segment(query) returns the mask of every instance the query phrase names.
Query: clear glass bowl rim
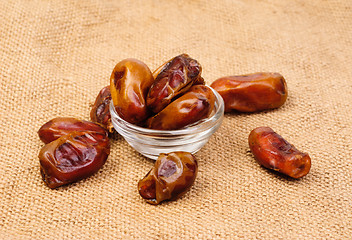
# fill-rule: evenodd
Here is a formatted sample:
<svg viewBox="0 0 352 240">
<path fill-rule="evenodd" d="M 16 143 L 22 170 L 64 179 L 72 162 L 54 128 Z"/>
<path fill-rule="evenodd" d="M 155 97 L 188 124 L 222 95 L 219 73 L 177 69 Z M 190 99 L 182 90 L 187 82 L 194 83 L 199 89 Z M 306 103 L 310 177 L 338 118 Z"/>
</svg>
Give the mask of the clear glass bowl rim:
<svg viewBox="0 0 352 240">
<path fill-rule="evenodd" d="M 121 118 L 116 111 L 112 100 L 110 103 L 110 113 L 112 118 L 116 118 L 121 125 L 118 126 L 127 129 L 131 132 L 138 134 L 146 135 L 163 136 L 176 136 L 187 135 L 191 133 L 195 133 L 203 131 L 208 128 L 211 127 L 218 122 L 224 114 L 224 102 L 220 94 L 215 90 L 209 86 L 208 87 L 212 90 L 216 97 L 215 106 L 215 113 L 210 117 L 199 121 L 190 125 L 185 128 L 176 130 L 158 130 L 141 127 L 134 124 L 128 122 Z"/>
</svg>

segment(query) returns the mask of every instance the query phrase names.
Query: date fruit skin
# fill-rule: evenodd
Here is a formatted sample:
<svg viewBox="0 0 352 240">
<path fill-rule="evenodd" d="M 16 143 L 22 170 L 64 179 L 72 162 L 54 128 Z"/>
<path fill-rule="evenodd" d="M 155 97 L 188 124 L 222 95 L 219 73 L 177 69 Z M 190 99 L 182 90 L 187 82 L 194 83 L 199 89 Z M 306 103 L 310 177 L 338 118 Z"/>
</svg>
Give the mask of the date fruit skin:
<svg viewBox="0 0 352 240">
<path fill-rule="evenodd" d="M 110 114 L 109 107 L 111 100 L 111 96 L 110 85 L 105 87 L 99 92 L 99 93 L 91 110 L 90 115 L 91 120 L 100 124 L 106 128 L 110 133 L 112 133 L 114 128 L 113 127 L 111 120 L 111 116 Z"/>
<path fill-rule="evenodd" d="M 54 188 L 74 182 L 90 176 L 99 170 L 104 164 L 110 152 L 110 144 L 106 133 L 96 132 L 90 132 L 74 131 L 69 134 L 63 136 L 45 145 L 41 150 L 39 154 L 40 167 L 43 180 L 48 187 Z"/>
<path fill-rule="evenodd" d="M 204 85 L 196 85 L 192 86 L 190 90 L 180 97 L 172 102 L 160 112 L 147 120 L 147 127 L 152 129 L 165 130 L 173 130 L 182 128 L 188 125 L 196 122 L 200 120 L 208 117 L 212 112 L 214 108 L 215 96 L 212 90 L 208 87 Z"/>
<path fill-rule="evenodd" d="M 147 108 L 146 99 L 149 90 L 154 81 L 152 73 L 146 64 L 136 59 L 130 58 L 121 61 L 114 68 L 110 78 L 110 84 L 111 96 L 116 110 L 120 117 L 130 123 L 137 124 L 143 121 L 149 117 L 149 112 Z"/>
<path fill-rule="evenodd" d="M 38 134 L 41 140 L 46 144 L 51 142 L 63 136 L 75 131 L 86 132 L 96 132 L 105 135 L 107 134 L 105 129 L 101 126 L 95 123 L 88 121 L 79 120 L 74 118 L 66 117 L 59 117 L 53 119 L 46 123 L 38 130 Z"/>
<path fill-rule="evenodd" d="M 211 85 L 223 98 L 225 105 L 225 112 L 229 112 L 235 110 L 241 112 L 253 112 L 277 108 L 281 106 L 285 103 L 288 94 L 286 81 L 282 75 L 278 73 L 260 72 L 256 73 L 238 76 L 230 76 L 217 79 Z"/>
<path fill-rule="evenodd" d="M 250 149 L 258 163 L 267 168 L 280 172 L 293 178 L 300 178 L 304 176 L 309 173 L 311 166 L 311 160 L 308 154 L 298 151 L 294 146 L 289 143 L 281 136 L 268 127 L 259 127 L 251 131 L 248 140 Z"/>
<path fill-rule="evenodd" d="M 174 152 L 167 154 L 161 153 L 156 161 L 154 166 L 144 178 L 139 181 L 138 188 L 140 194 L 148 203 L 156 205 L 165 200 L 174 200 L 187 192 L 193 184 L 196 178 L 198 170 L 198 164 L 196 159 L 191 153 L 185 152 Z"/>
<path fill-rule="evenodd" d="M 190 89 L 192 85 L 199 84 L 204 84 L 204 80 L 201 76 L 202 68 L 200 64 L 196 60 L 191 58 L 186 54 L 181 54 L 168 61 L 154 71 L 153 75 L 155 80 L 148 93 L 147 99 L 147 103 L 148 107 L 155 113 L 159 112 L 167 106 L 172 100 L 181 95 Z"/>
</svg>

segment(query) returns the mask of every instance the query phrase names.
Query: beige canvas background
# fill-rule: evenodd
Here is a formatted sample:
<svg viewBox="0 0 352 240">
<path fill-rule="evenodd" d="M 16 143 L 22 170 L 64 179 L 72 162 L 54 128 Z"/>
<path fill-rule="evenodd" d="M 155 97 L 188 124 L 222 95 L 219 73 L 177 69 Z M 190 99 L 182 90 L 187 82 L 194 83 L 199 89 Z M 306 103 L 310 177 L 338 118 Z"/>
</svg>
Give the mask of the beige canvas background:
<svg viewBox="0 0 352 240">
<path fill-rule="evenodd" d="M 350 239 L 352 235 L 352 148 L 351 144 L 352 116 L 352 2 L 344 0 L 291 0 L 237 0 L 219 1 L 215 0 L 143 1 L 31 1 L 0 1 L 0 239 L 273 239 Z M 100 89 L 108 84 L 110 73 L 117 62 L 128 57 L 138 58 L 154 69 L 167 60 L 181 53 L 188 53 L 203 65 L 203 76 L 208 84 L 223 76 L 265 71 L 279 72 L 285 76 L 289 90 L 289 97 L 285 105 L 277 110 L 251 114 L 227 114 L 221 127 L 208 143 L 196 156 L 199 160 L 199 174 L 192 189 L 181 199 L 155 206 L 144 203 L 137 191 L 137 183 L 154 164 L 136 152 L 119 136 L 115 136 L 107 163 L 97 174 L 78 183 L 52 190 L 43 184 L 39 171 L 38 153 L 42 145 L 36 133 L 40 126 L 54 117 L 67 116 L 88 119 L 90 107 Z M 247 140 L 249 132 L 257 126 L 270 126 L 299 149 L 308 152 L 313 160 L 310 173 L 300 180 L 293 180 L 273 173 L 259 166 L 249 151 Z"/>
</svg>

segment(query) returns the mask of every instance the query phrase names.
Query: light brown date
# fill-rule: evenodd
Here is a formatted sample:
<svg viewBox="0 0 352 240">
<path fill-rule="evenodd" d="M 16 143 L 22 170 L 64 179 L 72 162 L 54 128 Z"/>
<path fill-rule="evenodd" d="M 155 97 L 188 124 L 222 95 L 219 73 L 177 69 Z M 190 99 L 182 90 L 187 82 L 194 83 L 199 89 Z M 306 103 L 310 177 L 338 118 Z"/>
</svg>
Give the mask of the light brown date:
<svg viewBox="0 0 352 240">
<path fill-rule="evenodd" d="M 210 115 L 214 108 L 215 98 L 214 94 L 210 88 L 204 85 L 194 85 L 190 90 L 180 97 L 172 102 L 160 112 L 147 120 L 147 127 L 152 129 L 165 130 L 172 130 L 179 129 L 188 125 L 196 122 L 202 119 L 206 118 Z"/>
<path fill-rule="evenodd" d="M 109 109 L 109 107 L 111 100 L 111 96 L 110 85 L 105 87 L 99 92 L 99 93 L 91 110 L 90 115 L 91 120 L 100 124 L 103 126 L 111 133 L 113 132 L 113 126 L 111 121 L 111 117 Z"/>
<path fill-rule="evenodd" d="M 104 164 L 110 152 L 110 144 L 106 133 L 96 132 L 90 132 L 74 131 L 69 134 L 63 136 L 45 145 L 41 150 L 39 154 L 40 167 L 43 180 L 49 188 L 54 188 L 77 181 L 92 175 L 100 169 Z"/>
<path fill-rule="evenodd" d="M 138 124 L 148 118 L 149 114 L 146 104 L 146 98 L 149 90 L 154 81 L 152 74 L 148 66 L 139 60 L 130 58 L 123 60 L 116 65 L 111 75 L 110 82 L 110 87 L 112 99 L 116 110 L 120 117 L 129 122 L 134 124 Z"/>
<path fill-rule="evenodd" d="M 155 80 L 148 93 L 147 100 L 147 104 L 150 109 L 155 113 L 159 112 L 163 109 L 176 97 L 181 95 L 187 91 L 192 85 L 199 84 L 204 84 L 204 80 L 201 76 L 202 67 L 196 60 L 191 58 L 186 54 L 182 54 L 170 60 L 164 64 L 154 71 L 153 75 Z"/>
<path fill-rule="evenodd" d="M 160 154 L 153 168 L 149 172 L 138 184 L 138 189 L 140 194 L 148 203 L 156 205 L 165 200 L 173 200 L 183 195 L 194 183 L 198 170 L 198 165 L 194 156 L 187 152 L 174 152 L 167 154 Z"/>
<path fill-rule="evenodd" d="M 107 135 L 106 130 L 98 124 L 92 122 L 80 120 L 74 118 L 66 117 L 59 117 L 53 119 L 46 123 L 39 129 L 38 134 L 41 140 L 46 144 L 51 142 L 65 135 L 69 134 L 74 131 L 87 132 L 95 132 L 99 133 L 103 135 Z"/>
<path fill-rule="evenodd" d="M 251 131 L 248 141 L 249 141 L 249 147 L 255 158 L 261 165 L 267 168 L 277 171 L 294 178 L 299 178 L 305 176 L 310 171 L 311 165 L 311 160 L 308 154 L 301 152 L 283 138 L 278 134 L 268 127 L 260 127 Z"/>
<path fill-rule="evenodd" d="M 225 107 L 225 112 L 229 112 L 233 110 L 244 112 L 253 112 L 277 108 L 283 105 L 286 100 L 288 95 L 286 82 L 283 76 L 278 73 L 261 72 L 257 73 L 238 76 L 229 76 L 218 79 L 211 84 L 211 87 L 215 89 L 222 97 L 224 99 Z"/>
</svg>

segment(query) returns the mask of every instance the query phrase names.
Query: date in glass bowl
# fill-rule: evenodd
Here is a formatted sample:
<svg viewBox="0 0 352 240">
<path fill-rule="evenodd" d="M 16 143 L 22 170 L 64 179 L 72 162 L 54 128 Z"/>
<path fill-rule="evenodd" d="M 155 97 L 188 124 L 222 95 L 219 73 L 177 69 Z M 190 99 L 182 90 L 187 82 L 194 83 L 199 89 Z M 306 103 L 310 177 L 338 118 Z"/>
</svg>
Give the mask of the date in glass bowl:
<svg viewBox="0 0 352 240">
<path fill-rule="evenodd" d="M 178 151 L 185 151 L 193 154 L 200 150 L 208 141 L 212 134 L 216 132 L 221 125 L 224 115 L 224 102 L 222 98 L 215 90 L 211 88 L 216 97 L 214 110 L 208 118 L 204 119 L 178 130 L 157 130 L 145 128 L 132 124 L 122 119 L 117 113 L 111 100 L 110 107 L 111 119 L 115 130 L 137 151 L 147 157 L 156 160 L 160 153 L 168 153 Z"/>
</svg>

